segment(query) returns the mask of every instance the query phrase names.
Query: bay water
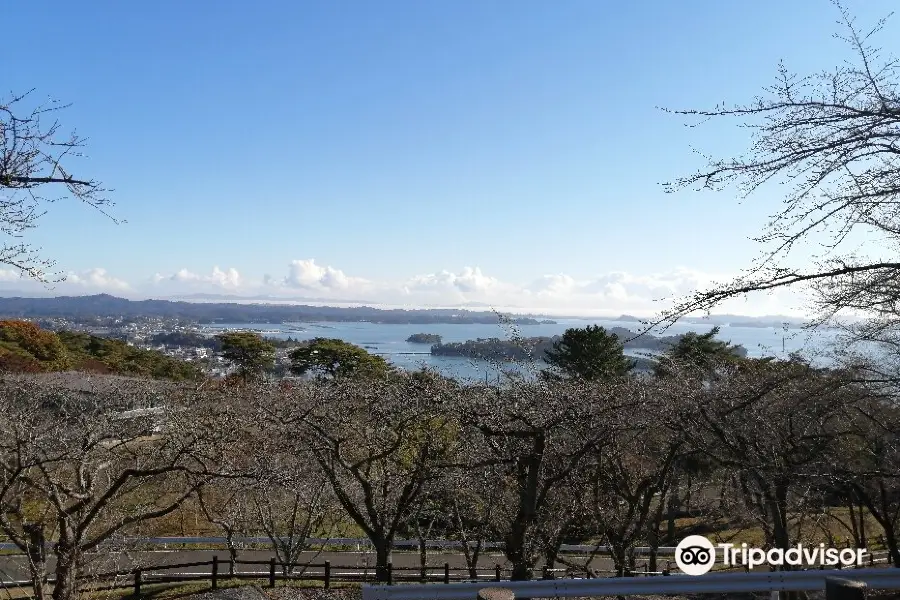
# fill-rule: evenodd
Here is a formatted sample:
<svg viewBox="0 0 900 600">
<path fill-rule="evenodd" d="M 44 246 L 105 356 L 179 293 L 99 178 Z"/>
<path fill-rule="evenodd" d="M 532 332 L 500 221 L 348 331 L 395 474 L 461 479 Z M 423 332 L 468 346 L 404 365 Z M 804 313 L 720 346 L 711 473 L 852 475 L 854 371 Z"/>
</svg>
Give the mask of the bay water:
<svg viewBox="0 0 900 600">
<path fill-rule="evenodd" d="M 443 343 L 489 338 L 510 339 L 512 332 L 509 326 L 494 324 L 386 324 L 366 322 L 305 322 L 274 325 L 270 324 L 230 323 L 205 326 L 208 332 L 215 333 L 225 330 L 251 330 L 260 332 L 264 336 L 282 339 L 290 338 L 304 340 L 320 337 L 339 339 L 362 347 L 371 353 L 380 355 L 397 367 L 413 370 L 423 367 L 428 367 L 448 376 L 464 380 L 492 380 L 498 377 L 501 368 L 496 363 L 464 357 L 436 356 L 430 355 L 430 345 L 406 342 L 409 336 L 416 333 L 440 334 Z M 718 338 L 746 347 L 749 357 L 773 356 L 785 359 L 791 352 L 798 352 L 820 362 L 818 355 L 836 338 L 836 332 L 829 330 L 810 331 L 779 327 L 721 326 Z M 642 327 L 639 323 L 598 319 L 556 319 L 554 324 L 517 325 L 513 328 L 522 337 L 554 336 L 562 334 L 567 328 L 599 325 L 607 328 L 623 327 L 636 332 Z M 678 323 L 667 329 L 662 335 L 672 335 L 695 331 L 702 334 L 708 332 L 713 326 Z M 633 356 L 646 355 L 647 350 L 629 349 L 625 353 Z M 513 369 L 523 370 L 521 365 Z"/>
</svg>

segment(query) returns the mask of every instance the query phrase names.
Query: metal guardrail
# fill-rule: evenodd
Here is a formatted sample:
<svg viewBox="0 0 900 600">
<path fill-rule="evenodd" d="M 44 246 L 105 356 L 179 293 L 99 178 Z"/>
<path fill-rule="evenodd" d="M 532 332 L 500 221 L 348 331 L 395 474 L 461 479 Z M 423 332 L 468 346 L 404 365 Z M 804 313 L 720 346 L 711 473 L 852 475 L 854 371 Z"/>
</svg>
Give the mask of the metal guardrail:
<svg viewBox="0 0 900 600">
<path fill-rule="evenodd" d="M 498 582 L 490 586 L 512 590 L 517 597 L 548 598 L 662 594 L 671 595 L 709 593 L 734 593 L 825 590 L 825 577 L 834 577 L 835 570 L 808 570 L 804 571 L 733 573 L 721 574 L 713 573 L 700 576 L 676 575 L 665 577 L 580 579 Z M 439 585 L 363 585 L 363 600 L 475 600 L 478 590 L 489 585 L 482 582 Z M 900 589 L 900 569 L 859 569 L 852 572 L 852 579 L 865 582 L 870 589 Z"/>
</svg>

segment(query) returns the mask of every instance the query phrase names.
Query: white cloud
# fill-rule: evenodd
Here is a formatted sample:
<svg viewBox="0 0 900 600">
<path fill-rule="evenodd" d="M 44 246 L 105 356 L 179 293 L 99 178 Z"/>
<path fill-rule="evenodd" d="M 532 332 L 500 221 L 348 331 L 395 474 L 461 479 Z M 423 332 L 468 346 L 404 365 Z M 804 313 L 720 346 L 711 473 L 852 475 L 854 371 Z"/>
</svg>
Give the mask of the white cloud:
<svg viewBox="0 0 900 600">
<path fill-rule="evenodd" d="M 203 275 L 192 272 L 184 268 L 171 275 L 164 275 L 157 273 L 150 279 L 155 285 L 164 282 L 172 282 L 186 284 L 196 287 L 197 284 L 209 284 L 218 288 L 237 289 L 241 287 L 243 282 L 240 273 L 234 268 L 230 268 L 224 271 L 217 266 L 214 266 L 211 273 L 207 275 Z"/>
<path fill-rule="evenodd" d="M 445 270 L 435 273 L 416 276 L 407 281 L 403 288 L 408 294 L 416 291 L 427 292 L 451 292 L 463 295 L 467 294 L 478 295 L 489 294 L 493 292 L 500 292 L 505 286 L 497 279 L 484 274 L 479 267 L 464 267 L 460 273 L 455 273 Z"/>
<path fill-rule="evenodd" d="M 0 282 L 9 282 L 20 281 L 22 278 L 20 272 L 14 269 L 4 269 L 0 268 Z"/>
<path fill-rule="evenodd" d="M 666 272 L 643 274 L 615 271 L 579 278 L 562 271 L 541 275 L 526 284 L 509 282 L 476 266 L 467 266 L 457 270 L 444 269 L 413 276 L 400 281 L 376 281 L 349 275 L 335 266 L 319 264 L 312 258 L 289 261 L 286 274 L 279 276 L 267 275 L 260 280 L 248 279 L 233 268 L 223 269 L 216 266 L 206 275 L 184 269 L 168 274 L 156 274 L 135 288 L 101 268 L 69 273 L 67 281 L 56 285 L 50 294 L 116 292 L 133 298 L 164 295 L 170 297 L 194 293 L 224 294 L 240 297 L 266 296 L 276 301 L 294 301 L 412 307 L 423 306 L 477 306 L 514 311 L 564 315 L 603 316 L 627 313 L 639 316 L 652 316 L 696 290 L 708 288 L 715 282 L 728 281 L 731 277 L 682 268 Z M 805 306 L 799 290 L 785 290 L 770 294 L 758 294 L 747 300 L 735 299 L 722 304 L 716 311 L 747 315 L 800 314 Z M 0 289 L 50 291 L 8 269 L 0 269 Z"/>
<path fill-rule="evenodd" d="M 66 274 L 65 279 L 65 283 L 98 291 L 128 291 L 132 288 L 128 283 L 123 280 L 113 277 L 103 268 L 96 267 L 85 271 L 77 272 L 71 271 Z"/>
<path fill-rule="evenodd" d="M 629 303 L 643 304 L 677 296 L 683 296 L 697 289 L 709 286 L 713 280 L 712 276 L 692 270 L 680 268 L 668 273 L 644 275 L 636 275 L 620 271 L 611 272 L 587 279 L 577 280 L 566 274 L 544 275 L 523 289 L 523 293 L 537 299 L 556 300 L 573 300 L 580 299 L 598 302 Z"/>
<path fill-rule="evenodd" d="M 321 292 L 336 292 L 341 293 L 353 291 L 362 291 L 370 284 L 367 280 L 360 278 L 347 276 L 343 271 L 329 266 L 316 265 L 315 259 L 292 260 L 289 266 L 287 276 L 281 279 L 276 279 L 267 275 L 263 282 L 271 286 Z"/>
</svg>

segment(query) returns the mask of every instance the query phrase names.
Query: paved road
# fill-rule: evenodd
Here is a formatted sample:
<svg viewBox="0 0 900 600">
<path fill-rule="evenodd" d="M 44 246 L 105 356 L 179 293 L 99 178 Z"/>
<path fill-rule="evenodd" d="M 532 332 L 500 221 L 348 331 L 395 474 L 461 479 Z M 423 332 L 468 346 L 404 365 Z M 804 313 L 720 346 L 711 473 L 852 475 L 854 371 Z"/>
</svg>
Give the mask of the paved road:
<svg viewBox="0 0 900 600">
<path fill-rule="evenodd" d="M 90 556 L 89 569 L 94 572 L 126 571 L 137 567 L 210 561 L 215 554 L 223 562 L 228 559 L 228 552 L 224 549 L 211 550 L 164 550 L 123 553 L 102 553 Z M 342 573 L 373 576 L 375 557 L 373 552 L 344 551 L 340 552 L 308 552 L 303 554 L 298 562 L 320 564 L 330 561 L 332 576 L 339 577 Z M 442 577 L 445 563 L 450 565 L 452 574 L 457 577 L 462 576 L 466 563 L 462 554 L 434 550 L 429 552 L 427 558 L 428 572 L 436 577 Z M 25 556 L 0 556 L 0 578 L 4 581 L 28 579 L 27 563 Z M 417 574 L 420 566 L 420 558 L 418 552 L 394 551 L 392 559 L 395 576 Z M 482 554 L 478 565 L 486 579 L 493 578 L 495 565 L 508 568 L 509 564 L 501 553 L 492 552 Z M 148 578 L 154 574 L 210 574 L 210 565 L 205 565 L 167 570 L 147 571 Z M 269 561 L 275 554 L 270 550 L 243 550 L 238 552 L 238 560 Z M 234 572 L 268 574 L 270 567 L 266 564 L 236 564 Z M 602 570 L 612 570 L 612 565 L 608 558 L 597 557 L 591 563 L 592 568 Z M 306 572 L 311 575 L 322 575 L 324 569 L 311 567 Z M 575 557 L 571 556 L 566 557 L 583 565 L 587 557 Z M 228 564 L 221 564 L 219 572 L 224 575 L 229 571 Z M 51 559 L 50 570 L 54 566 Z"/>
</svg>

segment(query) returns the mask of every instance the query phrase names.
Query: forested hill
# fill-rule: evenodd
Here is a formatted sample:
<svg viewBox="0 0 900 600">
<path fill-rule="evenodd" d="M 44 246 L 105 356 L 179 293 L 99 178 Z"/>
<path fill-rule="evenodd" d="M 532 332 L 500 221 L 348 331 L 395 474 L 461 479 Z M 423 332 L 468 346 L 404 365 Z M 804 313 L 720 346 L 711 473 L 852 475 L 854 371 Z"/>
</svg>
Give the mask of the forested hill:
<svg viewBox="0 0 900 600">
<path fill-rule="evenodd" d="M 41 329 L 35 323 L 15 320 L 0 320 L 0 372 L 34 372 L 81 371 L 136 376 L 144 376 L 178 380 L 190 380 L 202 378 L 202 373 L 196 365 L 168 356 L 156 351 L 139 349 L 118 340 L 102 338 L 79 332 L 55 332 Z"/>
<path fill-rule="evenodd" d="M 324 307 L 304 305 L 248 304 L 226 303 L 199 303 L 163 300 L 147 300 L 135 301 L 104 294 L 99 295 L 45 298 L 0 298 L 0 316 L 8 318 L 48 318 L 89 319 L 93 317 L 119 317 L 127 319 L 139 317 L 168 317 L 203 323 L 215 322 L 232 323 L 269 323 L 325 321 L 341 322 L 354 321 L 401 324 L 466 323 L 498 324 L 498 317 L 494 313 L 469 311 L 461 309 L 381 309 L 369 307 Z M 533 324 L 539 322 L 531 318 L 523 317 L 514 319 L 516 324 Z"/>
</svg>

